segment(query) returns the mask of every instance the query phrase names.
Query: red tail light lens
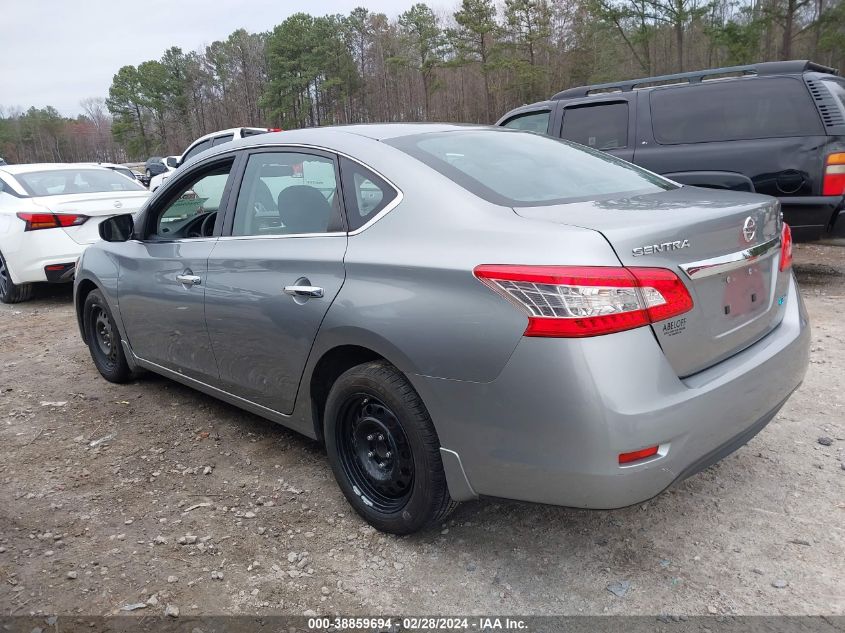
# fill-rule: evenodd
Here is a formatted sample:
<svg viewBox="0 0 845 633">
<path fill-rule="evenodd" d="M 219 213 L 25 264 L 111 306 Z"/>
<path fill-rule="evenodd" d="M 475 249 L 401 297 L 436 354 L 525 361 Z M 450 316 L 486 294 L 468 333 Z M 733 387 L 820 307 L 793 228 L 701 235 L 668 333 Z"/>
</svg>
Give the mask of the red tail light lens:
<svg viewBox="0 0 845 633">
<path fill-rule="evenodd" d="M 538 266 L 505 265 L 480 265 L 473 272 L 478 279 L 526 313 L 529 320 L 524 336 L 541 337 L 589 337 L 632 329 L 681 314 L 690 310 L 693 305 L 692 299 L 682 281 L 671 270 L 655 268 Z"/>
<path fill-rule="evenodd" d="M 845 153 L 834 153 L 827 156 L 824 172 L 823 183 L 823 195 L 841 195 L 845 194 Z"/>
<path fill-rule="evenodd" d="M 651 447 L 627 453 L 618 454 L 618 464 L 626 464 L 648 458 L 658 454 L 659 450 L 659 446 L 653 446 Z"/>
<path fill-rule="evenodd" d="M 18 212 L 17 217 L 25 222 L 25 231 L 30 231 L 53 228 L 77 226 L 83 224 L 89 217 L 77 214 L 39 213 Z"/>
<path fill-rule="evenodd" d="M 781 271 L 785 271 L 792 265 L 793 255 L 793 242 L 791 230 L 788 224 L 784 223 L 783 224 L 781 239 L 781 255 L 779 269 Z"/>
</svg>

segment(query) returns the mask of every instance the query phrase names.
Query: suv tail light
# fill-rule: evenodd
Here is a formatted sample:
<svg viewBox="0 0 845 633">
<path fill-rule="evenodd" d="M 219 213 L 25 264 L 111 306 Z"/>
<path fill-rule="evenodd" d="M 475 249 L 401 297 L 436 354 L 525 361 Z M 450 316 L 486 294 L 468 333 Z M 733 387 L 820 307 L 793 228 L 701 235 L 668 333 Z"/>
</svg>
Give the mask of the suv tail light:
<svg viewBox="0 0 845 633">
<path fill-rule="evenodd" d="M 785 271 L 792 265 L 793 255 L 793 241 L 790 226 L 784 222 L 783 224 L 781 238 L 781 254 L 779 268 L 780 271 Z"/>
<path fill-rule="evenodd" d="M 30 231 L 53 228 L 77 226 L 83 224 L 88 218 L 88 216 L 76 214 L 63 214 L 46 212 L 40 213 L 18 212 L 17 217 L 26 223 L 24 231 Z"/>
<path fill-rule="evenodd" d="M 845 194 L 845 153 L 834 153 L 827 156 L 825 164 L 823 183 L 823 195 L 841 195 Z"/>
<path fill-rule="evenodd" d="M 528 316 L 529 322 L 524 336 L 539 337 L 589 337 L 632 329 L 679 315 L 692 309 L 693 301 L 685 285 L 672 270 L 656 268 L 592 267 L 500 265 L 480 265 L 474 269 L 475 276 L 487 286 L 511 302 Z"/>
</svg>

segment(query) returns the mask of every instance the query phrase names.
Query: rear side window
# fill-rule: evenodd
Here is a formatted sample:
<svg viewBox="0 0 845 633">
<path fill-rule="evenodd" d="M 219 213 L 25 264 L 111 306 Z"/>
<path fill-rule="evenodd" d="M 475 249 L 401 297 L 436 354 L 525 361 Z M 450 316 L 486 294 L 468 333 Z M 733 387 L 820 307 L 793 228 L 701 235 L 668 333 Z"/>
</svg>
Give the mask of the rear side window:
<svg viewBox="0 0 845 633">
<path fill-rule="evenodd" d="M 341 161 L 341 172 L 344 203 L 347 214 L 349 230 L 353 231 L 358 229 L 385 209 L 398 196 L 397 191 L 383 179 L 368 169 L 342 156 Z"/>
<path fill-rule="evenodd" d="M 824 134 L 818 114 L 803 81 L 784 77 L 740 80 L 705 82 L 680 88 L 656 89 L 651 92 L 650 99 L 655 139 L 659 144 L 675 144 L 813 135 Z"/>
<path fill-rule="evenodd" d="M 610 155 L 541 135 L 512 133 L 502 130 L 478 130 L 474 131 L 420 134 L 385 141 L 421 161 L 476 195 L 495 204 L 514 207 L 549 205 L 629 194 L 653 193 L 676 188 L 670 181 Z"/>
<path fill-rule="evenodd" d="M 203 141 L 192 148 L 186 153 L 182 161 L 183 163 L 186 162 L 198 154 L 208 149 L 212 146 L 212 139 L 208 139 Z"/>
<path fill-rule="evenodd" d="M 232 232 L 236 236 L 259 236 L 315 234 L 335 232 L 342 229 L 335 162 L 324 156 L 300 152 L 280 152 L 255 153 L 249 157 L 237 201 Z"/>
<path fill-rule="evenodd" d="M 541 111 L 539 112 L 531 112 L 518 115 L 506 121 L 502 126 L 508 128 L 546 134 L 548 129 L 548 124 L 550 115 L 550 111 Z"/>
<path fill-rule="evenodd" d="M 213 146 L 217 146 L 231 141 L 234 139 L 234 134 L 229 134 L 218 137 L 213 138 Z"/>
<path fill-rule="evenodd" d="M 623 102 L 596 105 L 569 107 L 565 109 L 561 137 L 595 149 L 604 150 L 624 148 L 628 145 L 628 104 Z"/>
</svg>

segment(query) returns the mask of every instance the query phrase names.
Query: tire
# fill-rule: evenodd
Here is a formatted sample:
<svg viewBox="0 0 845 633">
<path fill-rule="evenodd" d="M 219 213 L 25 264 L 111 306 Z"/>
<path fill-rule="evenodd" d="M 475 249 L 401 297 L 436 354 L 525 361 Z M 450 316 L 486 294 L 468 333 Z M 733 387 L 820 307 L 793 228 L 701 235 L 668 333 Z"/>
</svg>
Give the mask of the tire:
<svg viewBox="0 0 845 633">
<path fill-rule="evenodd" d="M 100 374 L 107 380 L 114 383 L 123 383 L 128 381 L 133 377 L 133 373 L 128 364 L 122 347 L 119 333 L 110 310 L 100 290 L 93 290 L 86 297 L 83 308 L 83 326 L 87 343 L 94 363 Z"/>
<path fill-rule="evenodd" d="M 32 296 L 33 288 L 32 284 L 16 284 L 12 282 L 7 263 L 0 252 L 0 302 L 8 304 L 14 304 L 29 300 Z"/>
<path fill-rule="evenodd" d="M 329 461 L 339 486 L 351 505 L 369 524 L 382 531 L 397 534 L 410 534 L 442 520 L 458 505 L 450 498 L 440 453 L 439 439 L 424 404 L 405 376 L 389 363 L 381 361 L 368 363 L 354 367 L 340 376 L 331 388 L 326 404 L 324 430 Z"/>
</svg>

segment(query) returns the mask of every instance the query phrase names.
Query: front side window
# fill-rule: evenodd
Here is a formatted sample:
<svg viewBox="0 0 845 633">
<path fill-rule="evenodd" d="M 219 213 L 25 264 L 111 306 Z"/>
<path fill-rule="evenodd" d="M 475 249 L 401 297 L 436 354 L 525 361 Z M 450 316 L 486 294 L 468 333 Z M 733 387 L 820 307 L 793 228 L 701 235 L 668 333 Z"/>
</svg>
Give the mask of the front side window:
<svg viewBox="0 0 845 633">
<path fill-rule="evenodd" d="M 200 153 L 208 149 L 212 146 L 212 139 L 208 139 L 203 141 L 192 148 L 186 153 L 182 161 L 183 163 L 189 160 Z"/>
<path fill-rule="evenodd" d="M 650 98 L 655 140 L 661 144 L 676 144 L 814 135 L 824 134 L 817 111 L 803 81 L 785 77 L 701 82 L 695 85 L 658 89 L 651 91 Z"/>
<path fill-rule="evenodd" d="M 628 144 L 628 103 L 623 102 L 595 105 L 569 107 L 565 109 L 561 137 L 598 150 L 607 150 L 625 148 Z"/>
<path fill-rule="evenodd" d="M 610 155 L 541 135 L 513 133 L 502 130 L 474 130 L 413 135 L 385 141 L 426 164 L 476 195 L 495 204 L 514 207 L 550 205 L 609 196 L 651 193 L 676 188 L 670 181 Z"/>
<path fill-rule="evenodd" d="M 508 128 L 545 134 L 547 133 L 550 115 L 550 111 L 541 111 L 537 112 L 531 112 L 518 115 L 505 122 L 502 126 Z"/>
<path fill-rule="evenodd" d="M 372 219 L 388 206 L 398 195 L 397 191 L 383 179 L 368 169 L 357 163 L 345 158 L 341 158 L 341 167 L 344 203 L 347 214 L 348 226 L 350 231 L 356 230 Z"/>
<path fill-rule="evenodd" d="M 183 184 L 172 194 L 156 216 L 155 229 L 155 237 L 168 240 L 207 237 L 212 235 L 217 215 L 224 201 L 224 194 L 233 162 L 231 159 L 225 163 L 202 170 Z"/>
<path fill-rule="evenodd" d="M 146 190 L 141 185 L 109 169 L 101 168 L 89 169 L 61 169 L 29 172 L 16 174 L 17 179 L 30 196 L 44 196 L 111 192 L 142 191 Z"/>
<path fill-rule="evenodd" d="M 240 236 L 262 236 L 325 233 L 342 230 L 335 160 L 317 155 L 298 152 L 263 152 L 254 154 L 249 157 L 238 196 L 231 235 Z"/>
</svg>

